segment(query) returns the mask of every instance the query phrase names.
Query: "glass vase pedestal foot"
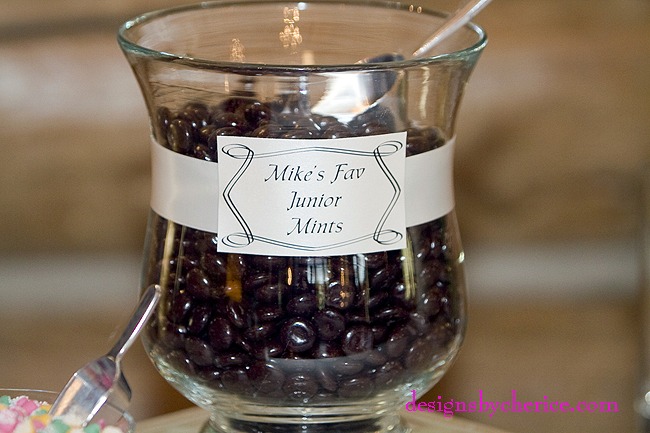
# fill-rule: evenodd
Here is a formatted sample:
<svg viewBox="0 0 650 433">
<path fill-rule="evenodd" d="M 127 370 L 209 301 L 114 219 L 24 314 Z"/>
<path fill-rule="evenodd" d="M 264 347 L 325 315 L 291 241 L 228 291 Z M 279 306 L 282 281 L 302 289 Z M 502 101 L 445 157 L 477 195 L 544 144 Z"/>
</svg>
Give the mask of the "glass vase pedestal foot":
<svg viewBox="0 0 650 433">
<path fill-rule="evenodd" d="M 457 32 L 428 58 L 360 64 L 357 60 L 391 52 L 406 57 L 444 20 L 444 15 L 399 3 L 307 2 L 266 1 L 260 2 L 210 2 L 146 14 L 123 25 L 118 40 L 140 84 L 151 120 L 152 192 L 141 287 L 158 284 L 164 294 L 143 336 L 146 351 L 163 377 L 184 395 L 213 415 L 207 428 L 220 432 L 398 432 L 407 429 L 395 413 L 416 393 L 423 396 L 453 363 L 463 339 L 467 319 L 462 249 L 453 200 L 454 125 L 463 90 L 487 39 L 481 29 L 470 24 Z M 357 83 L 332 100 L 342 81 Z"/>
<path fill-rule="evenodd" d="M 262 417 L 257 416 L 249 420 L 235 420 L 225 416 L 212 415 L 209 421 L 205 423 L 200 433 L 258 433 L 262 432 L 269 433 L 333 433 L 337 432 L 354 433 L 406 433 L 411 431 L 408 425 L 396 414 L 388 414 L 381 416 L 375 415 L 368 418 L 361 419 L 357 416 L 349 416 L 347 421 L 342 415 L 340 422 L 332 422 L 330 415 L 322 417 L 309 413 L 304 416 L 310 421 L 307 425 L 298 418 L 292 423 L 278 423 L 272 419 L 266 420 Z"/>
</svg>

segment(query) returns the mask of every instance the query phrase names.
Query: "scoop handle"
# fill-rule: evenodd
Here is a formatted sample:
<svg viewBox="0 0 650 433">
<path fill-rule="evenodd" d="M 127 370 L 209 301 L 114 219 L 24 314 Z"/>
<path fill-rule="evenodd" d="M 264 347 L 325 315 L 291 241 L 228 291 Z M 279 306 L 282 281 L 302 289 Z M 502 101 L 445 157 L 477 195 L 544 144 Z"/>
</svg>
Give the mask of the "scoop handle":
<svg viewBox="0 0 650 433">
<path fill-rule="evenodd" d="M 446 19 L 442 26 L 437 29 L 413 54 L 413 58 L 420 58 L 434 46 L 442 41 L 466 24 L 479 12 L 492 1 L 490 0 L 468 0 L 462 5 L 451 15 Z"/>
<path fill-rule="evenodd" d="M 143 327 L 152 315 L 153 311 L 161 296 L 161 288 L 157 285 L 151 285 L 146 289 L 120 338 L 106 355 L 112 357 L 117 364 L 123 355 L 131 346 L 138 336 Z"/>
</svg>

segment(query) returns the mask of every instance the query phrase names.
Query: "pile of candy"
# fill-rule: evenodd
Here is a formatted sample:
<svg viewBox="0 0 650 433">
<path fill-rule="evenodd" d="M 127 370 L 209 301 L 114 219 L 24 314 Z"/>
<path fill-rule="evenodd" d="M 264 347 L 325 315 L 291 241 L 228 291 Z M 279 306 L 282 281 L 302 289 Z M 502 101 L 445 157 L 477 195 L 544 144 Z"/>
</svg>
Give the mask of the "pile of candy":
<svg viewBox="0 0 650 433">
<path fill-rule="evenodd" d="M 114 426 L 107 426 L 102 423 L 92 423 L 82 428 L 81 423 L 71 419 L 65 418 L 52 418 L 48 413 L 50 406 L 48 403 L 33 400 L 25 396 L 12 397 L 5 395 L 0 396 L 0 433 L 123 433 L 122 430 Z"/>
</svg>

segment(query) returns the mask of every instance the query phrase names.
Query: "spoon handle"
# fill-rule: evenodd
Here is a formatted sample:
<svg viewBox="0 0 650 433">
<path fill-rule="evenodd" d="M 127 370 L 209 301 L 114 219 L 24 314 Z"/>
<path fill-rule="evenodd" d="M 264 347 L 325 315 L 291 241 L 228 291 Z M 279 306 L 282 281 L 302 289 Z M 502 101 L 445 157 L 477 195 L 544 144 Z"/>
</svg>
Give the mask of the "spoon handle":
<svg viewBox="0 0 650 433">
<path fill-rule="evenodd" d="M 161 297 L 161 288 L 157 285 L 153 285 L 148 287 L 142 296 L 137 307 L 127 325 L 120 338 L 106 356 L 113 357 L 118 364 L 122 356 L 130 347 L 137 338 L 137 336 L 152 314 L 156 305 Z"/>
<path fill-rule="evenodd" d="M 434 46 L 452 34 L 460 28 L 465 25 L 479 12 L 492 1 L 490 0 L 468 0 L 451 15 L 445 21 L 442 26 L 435 31 L 433 35 L 429 38 L 413 53 L 413 57 L 417 58 L 421 57 Z"/>
</svg>

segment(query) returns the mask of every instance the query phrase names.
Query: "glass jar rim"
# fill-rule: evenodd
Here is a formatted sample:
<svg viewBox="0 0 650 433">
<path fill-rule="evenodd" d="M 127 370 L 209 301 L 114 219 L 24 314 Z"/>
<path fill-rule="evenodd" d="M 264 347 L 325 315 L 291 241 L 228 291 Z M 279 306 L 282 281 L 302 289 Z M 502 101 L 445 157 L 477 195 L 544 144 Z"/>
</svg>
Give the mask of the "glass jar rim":
<svg viewBox="0 0 650 433">
<path fill-rule="evenodd" d="M 129 30 L 175 14 L 210 9 L 222 8 L 240 5 L 269 4 L 317 4 L 366 6 L 407 12 L 412 5 L 391 0 L 383 1 L 374 0 L 354 2 L 343 0 L 308 0 L 304 2 L 281 0 L 214 0 L 198 3 L 184 5 L 147 12 L 129 20 L 120 26 L 117 37 L 123 51 L 157 60 L 172 62 L 199 69 L 228 69 L 240 71 L 247 70 L 262 70 L 272 73 L 290 73 L 335 72 L 370 70 L 402 69 L 446 61 L 467 59 L 479 54 L 487 44 L 487 35 L 483 28 L 471 22 L 462 27 L 476 34 L 476 41 L 461 49 L 418 58 L 409 58 L 373 63 L 357 62 L 353 63 L 313 64 L 258 63 L 208 59 L 170 52 L 162 51 L 147 47 L 133 40 L 128 35 Z M 433 17 L 444 18 L 448 14 L 418 6 L 418 13 Z"/>
</svg>

